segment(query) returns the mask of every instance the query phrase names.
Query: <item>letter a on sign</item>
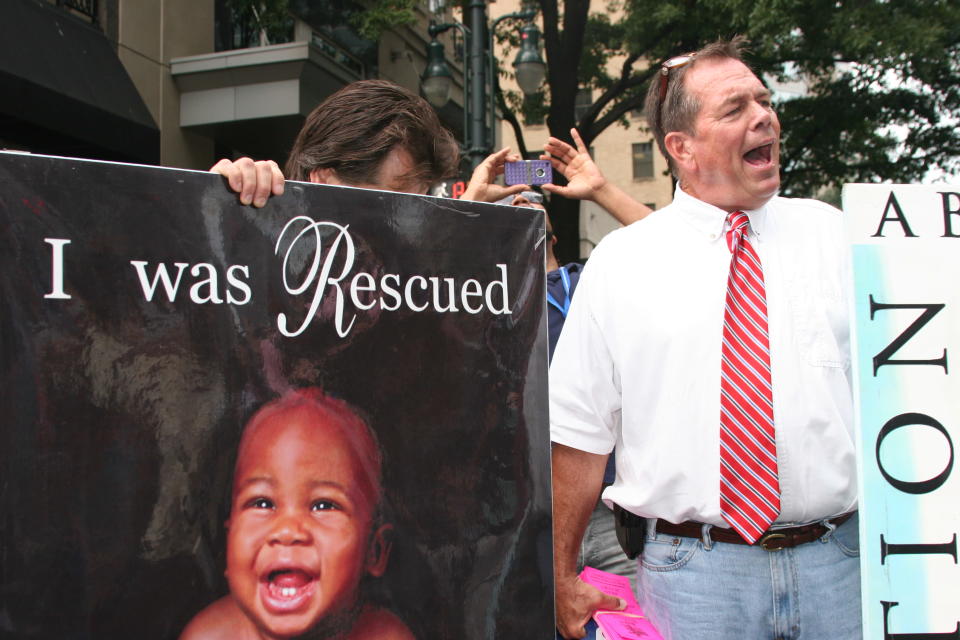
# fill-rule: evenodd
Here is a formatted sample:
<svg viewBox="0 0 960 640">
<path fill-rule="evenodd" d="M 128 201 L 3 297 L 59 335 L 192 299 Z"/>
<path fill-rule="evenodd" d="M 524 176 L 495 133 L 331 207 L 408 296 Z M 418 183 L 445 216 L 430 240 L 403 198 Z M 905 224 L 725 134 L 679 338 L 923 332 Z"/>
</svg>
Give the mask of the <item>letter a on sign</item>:
<svg viewBox="0 0 960 640">
<path fill-rule="evenodd" d="M 888 222 L 895 222 L 899 223 L 905 237 L 916 237 L 909 225 L 901 207 L 893 191 L 891 191 L 885 207 L 884 206 L 882 217 L 874 237 L 883 237 L 883 231 L 884 225 Z M 891 210 L 895 215 L 891 216 Z"/>
</svg>

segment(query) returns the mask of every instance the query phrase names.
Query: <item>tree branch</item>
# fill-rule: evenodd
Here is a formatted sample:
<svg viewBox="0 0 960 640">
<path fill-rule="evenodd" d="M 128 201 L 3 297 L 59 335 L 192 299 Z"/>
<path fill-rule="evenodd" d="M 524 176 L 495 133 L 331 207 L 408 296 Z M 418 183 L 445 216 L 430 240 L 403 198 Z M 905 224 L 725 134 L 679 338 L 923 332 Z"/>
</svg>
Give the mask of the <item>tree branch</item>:
<svg viewBox="0 0 960 640">
<path fill-rule="evenodd" d="M 644 85 L 657 71 L 655 63 L 637 74 L 633 74 L 633 66 L 637 60 L 662 42 L 675 29 L 672 23 L 662 27 L 641 50 L 630 54 L 623 62 L 618 80 L 608 88 L 601 95 L 587 111 L 578 125 L 578 129 L 587 144 L 598 136 L 611 124 L 616 121 L 629 110 L 636 107 L 627 108 L 612 118 L 605 116 L 598 121 L 598 116 L 615 98 L 631 88 Z"/>
<path fill-rule="evenodd" d="M 626 58 L 621 66 L 620 74 L 616 82 L 606 89 L 590 108 L 585 115 L 585 119 L 591 116 L 594 120 L 606 105 L 619 94 L 627 88 L 627 83 L 632 74 L 632 68 L 635 63 L 640 57 L 640 53 L 632 53 Z"/>
<path fill-rule="evenodd" d="M 628 111 L 642 106 L 644 99 L 643 93 L 616 104 L 611 111 L 598 120 L 597 116 L 612 100 L 629 89 L 642 86 L 656 73 L 656 67 L 651 67 L 626 79 L 621 80 L 615 85 L 607 89 L 588 110 L 578 124 L 578 129 L 587 144 L 598 136 L 602 131 Z M 632 106 L 625 109 L 618 109 L 625 102 L 629 102 Z M 610 117 L 615 110 L 617 115 Z"/>
<path fill-rule="evenodd" d="M 595 122 L 592 128 L 597 131 L 596 136 L 601 132 L 624 116 L 628 112 L 642 107 L 644 102 L 644 95 L 637 95 L 630 98 L 620 101 L 613 107 L 601 118 Z"/>
</svg>

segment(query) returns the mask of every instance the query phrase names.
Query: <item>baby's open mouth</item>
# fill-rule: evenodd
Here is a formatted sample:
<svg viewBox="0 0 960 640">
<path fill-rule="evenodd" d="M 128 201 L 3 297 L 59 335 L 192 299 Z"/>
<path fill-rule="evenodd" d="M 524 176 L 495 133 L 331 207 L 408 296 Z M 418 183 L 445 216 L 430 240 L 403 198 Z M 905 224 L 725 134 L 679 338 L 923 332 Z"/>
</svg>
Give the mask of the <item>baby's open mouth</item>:
<svg viewBox="0 0 960 640">
<path fill-rule="evenodd" d="M 754 148 L 743 155 L 745 161 L 749 164 L 759 166 L 765 165 L 771 163 L 772 153 L 772 143 L 771 143 Z"/>
<path fill-rule="evenodd" d="M 279 612 L 288 612 L 297 609 L 308 601 L 313 593 L 317 577 L 302 569 L 294 568 L 284 568 L 270 571 L 261 582 L 262 593 L 267 608 Z"/>
</svg>

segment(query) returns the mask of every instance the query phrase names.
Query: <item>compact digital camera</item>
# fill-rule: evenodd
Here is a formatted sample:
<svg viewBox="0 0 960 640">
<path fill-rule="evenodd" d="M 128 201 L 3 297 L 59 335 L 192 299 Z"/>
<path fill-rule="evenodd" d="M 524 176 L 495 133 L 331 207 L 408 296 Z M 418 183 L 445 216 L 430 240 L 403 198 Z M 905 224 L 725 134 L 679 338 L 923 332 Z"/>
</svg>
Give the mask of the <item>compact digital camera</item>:
<svg viewBox="0 0 960 640">
<path fill-rule="evenodd" d="M 508 185 L 525 184 L 530 185 L 540 185 L 552 182 L 552 168 L 549 160 L 522 160 L 524 161 L 510 162 L 505 163 L 505 183 Z"/>
</svg>

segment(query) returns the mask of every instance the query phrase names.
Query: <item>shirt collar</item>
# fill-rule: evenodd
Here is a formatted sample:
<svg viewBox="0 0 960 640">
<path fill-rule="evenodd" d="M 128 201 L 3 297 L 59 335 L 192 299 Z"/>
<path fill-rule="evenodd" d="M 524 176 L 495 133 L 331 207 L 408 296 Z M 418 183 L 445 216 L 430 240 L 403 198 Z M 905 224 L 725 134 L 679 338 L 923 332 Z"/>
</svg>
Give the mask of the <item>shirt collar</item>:
<svg viewBox="0 0 960 640">
<path fill-rule="evenodd" d="M 725 223 L 728 212 L 702 201 L 688 194 L 682 190 L 679 183 L 677 183 L 673 203 L 678 205 L 680 215 L 692 226 L 698 231 L 707 236 L 712 240 L 717 240 L 721 238 L 725 230 Z M 767 215 L 768 202 L 758 209 L 745 211 L 750 222 L 751 233 L 757 237 L 762 239 Z"/>
</svg>

